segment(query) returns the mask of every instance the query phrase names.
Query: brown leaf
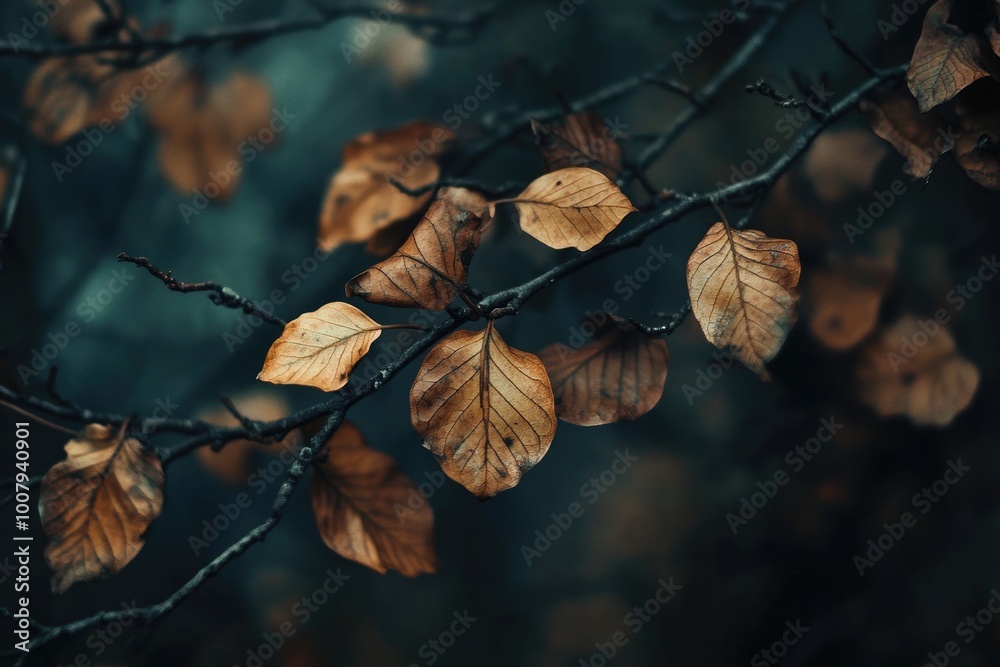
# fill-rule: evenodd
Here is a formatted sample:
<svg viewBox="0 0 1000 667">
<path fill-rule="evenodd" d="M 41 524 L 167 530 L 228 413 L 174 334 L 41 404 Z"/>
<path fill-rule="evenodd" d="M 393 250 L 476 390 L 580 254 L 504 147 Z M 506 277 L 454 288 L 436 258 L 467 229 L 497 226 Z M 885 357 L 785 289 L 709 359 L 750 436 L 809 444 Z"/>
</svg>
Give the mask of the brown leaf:
<svg viewBox="0 0 1000 667">
<path fill-rule="evenodd" d="M 24 90 L 22 101 L 31 131 L 40 141 L 59 145 L 86 128 L 99 127 L 105 133 L 128 116 L 139 99 L 136 87 L 148 95 L 152 84 L 144 84 L 152 69 L 159 75 L 173 67 L 176 56 L 167 56 L 149 68 L 134 68 L 128 57 L 141 61 L 148 56 L 144 51 L 126 56 L 120 53 L 107 51 L 62 58 L 47 58 L 34 70 Z M 95 3 L 82 0 L 74 0 L 71 4 L 61 8 L 53 17 L 52 28 L 59 35 L 74 43 L 114 39 L 127 44 L 141 34 L 140 26 L 129 18 L 115 30 L 108 26 L 103 12 Z M 110 1 L 109 5 L 115 14 L 121 13 L 118 4 Z M 102 29 L 114 34 L 102 34 Z"/>
<path fill-rule="evenodd" d="M 539 355 L 551 379 L 558 418 L 584 427 L 635 419 L 651 410 L 661 398 L 667 374 L 670 354 L 666 341 L 661 337 L 647 335 L 624 319 L 606 313 L 607 322 L 597 329 L 591 341 L 576 349 L 560 344 L 549 345 Z"/>
<path fill-rule="evenodd" d="M 107 16 L 103 8 L 93 0 L 59 0 L 60 5 L 56 11 L 52 13 L 48 27 L 54 35 L 71 43 L 80 44 L 86 43 L 99 38 L 98 32 L 107 24 Z M 116 19 L 120 19 L 122 15 L 120 3 L 114 0 L 105 0 L 105 5 Z M 39 6 L 46 8 L 42 2 L 38 2 Z"/>
<path fill-rule="evenodd" d="M 979 384 L 980 374 L 976 366 L 957 352 L 953 338 L 945 327 L 930 318 L 921 322 L 916 317 L 906 316 L 885 331 L 865 349 L 857 370 L 861 399 L 883 417 L 905 415 L 918 425 L 946 426 L 971 403 Z"/>
<path fill-rule="evenodd" d="M 548 450 L 556 429 L 556 417 L 551 384 L 542 362 L 534 355 L 508 347 L 490 321 L 482 332 L 460 331 L 452 334 L 434 347 L 424 360 L 410 393 L 411 416 L 414 427 L 425 440 L 425 446 L 438 457 L 445 473 L 482 499 L 490 498 L 499 492 L 516 486 L 523 474 L 539 462 Z"/>
<path fill-rule="evenodd" d="M 41 63 L 33 72 L 24 91 L 23 106 L 28 117 L 29 128 L 39 140 L 52 144 L 60 144 L 84 129 L 100 123 L 102 104 L 98 101 L 101 78 L 106 72 L 93 56 L 82 56 L 78 58 L 52 58 Z"/>
<path fill-rule="evenodd" d="M 411 497 L 418 493 L 416 486 L 405 474 L 391 457 L 368 446 L 362 433 L 351 423 L 345 422 L 336 430 L 324 449 L 328 456 L 316 462 L 310 490 L 312 505 L 318 529 L 328 547 L 342 556 L 382 573 L 392 570 L 409 577 L 437 571 L 437 559 L 433 536 L 434 513 L 429 503 L 421 503 L 417 510 L 410 507 Z"/>
<path fill-rule="evenodd" d="M 57 593 L 65 592 L 73 583 L 101 578 L 118 572 L 131 562 L 144 545 L 143 535 L 162 509 L 164 476 L 160 461 L 135 438 L 124 436 L 124 428 L 119 430 L 93 423 L 65 446 L 66 459 L 52 467 L 42 480 L 39 508 L 44 530 L 50 539 L 45 551 L 46 560 L 54 572 L 52 588 Z"/>
<path fill-rule="evenodd" d="M 394 306 L 423 308 L 438 311 L 447 307 L 455 296 L 458 288 L 465 284 L 473 255 L 478 247 L 486 216 L 487 202 L 480 194 L 461 188 L 443 188 L 438 196 L 412 234 L 393 256 L 353 278 L 346 286 L 346 296 L 358 296 L 369 302 Z"/>
<path fill-rule="evenodd" d="M 434 183 L 441 174 L 437 159 L 449 146 L 455 134 L 446 127 L 420 121 L 393 130 L 367 133 L 345 145 L 341 168 L 334 176 L 326 192 L 320 218 L 318 243 L 321 249 L 330 251 L 345 243 L 367 241 L 377 232 L 407 218 L 423 209 L 431 199 L 431 191 L 415 197 L 402 192 L 390 182 L 391 178 L 412 190 Z"/>
<path fill-rule="evenodd" d="M 551 172 L 570 167 L 585 167 L 596 170 L 613 180 L 620 174 L 622 166 L 622 150 L 602 118 L 594 110 L 570 115 L 560 122 L 549 126 L 535 120 L 531 120 L 531 127 L 541 154 L 545 172 Z"/>
<path fill-rule="evenodd" d="M 763 365 L 776 355 L 797 319 L 798 285 L 801 267 L 796 244 L 790 240 L 770 238 L 757 230 L 733 230 L 727 223 L 719 222 L 712 226 L 689 258 L 687 266 L 687 279 L 692 311 L 709 341 L 717 347 L 728 351 L 766 381 L 771 377 Z"/>
<path fill-rule="evenodd" d="M 955 156 L 958 163 L 972 180 L 981 185 L 992 190 L 1000 190 L 1000 86 L 991 80 L 978 83 L 964 91 L 956 100 L 956 110 L 960 124 L 955 144 L 956 151 Z"/>
<path fill-rule="evenodd" d="M 891 277 L 891 270 L 882 262 L 862 257 L 856 257 L 842 266 L 812 270 L 808 275 L 807 288 L 810 305 L 808 321 L 810 331 L 824 345 L 834 350 L 841 351 L 849 349 L 858 344 L 874 330 L 883 298 Z"/>
<path fill-rule="evenodd" d="M 316 387 L 326 391 L 334 391 L 346 385 L 351 371 L 355 365 L 367 352 L 386 326 L 377 323 L 352 305 L 342 302 L 335 302 L 324 305 L 316 311 L 303 314 L 286 325 L 280 338 L 272 344 L 257 379 L 278 384 L 296 384 Z"/>
<path fill-rule="evenodd" d="M 257 139 L 264 129 L 274 134 L 269 126 L 272 112 L 270 91 L 263 81 L 249 74 L 235 73 L 217 86 L 211 87 L 191 72 L 183 70 L 176 73 L 170 85 L 166 85 L 150 100 L 149 123 L 161 132 L 159 164 L 166 178 L 179 192 L 190 193 L 205 190 L 205 194 L 213 199 L 225 200 L 237 190 L 242 170 L 241 145 L 266 148 L 269 144 Z"/>
<path fill-rule="evenodd" d="M 978 79 L 990 76 L 996 68 L 996 57 L 989 48 L 983 36 L 976 34 L 967 34 L 948 21 L 951 10 L 951 0 L 938 0 L 926 14 L 921 35 L 914 51 L 907 77 L 908 87 L 918 102 L 920 111 L 924 112 L 949 100 L 966 87 Z"/>
<path fill-rule="evenodd" d="M 589 168 L 573 167 L 549 173 L 536 179 L 515 199 L 498 201 L 494 203 L 513 202 L 519 213 L 521 228 L 527 233 L 551 248 L 560 249 L 573 247 L 581 251 L 586 251 L 601 242 L 605 236 L 617 227 L 627 214 L 636 211 L 628 199 L 614 183 L 601 173 Z"/>
<path fill-rule="evenodd" d="M 933 113 L 921 114 L 915 99 L 907 91 L 897 90 L 873 95 L 869 98 L 862 100 L 860 107 L 868 118 L 874 133 L 891 144 L 907 162 L 903 169 L 904 173 L 916 178 L 927 179 L 941 155 L 952 147 L 946 131 L 946 124 L 943 118 Z"/>
</svg>

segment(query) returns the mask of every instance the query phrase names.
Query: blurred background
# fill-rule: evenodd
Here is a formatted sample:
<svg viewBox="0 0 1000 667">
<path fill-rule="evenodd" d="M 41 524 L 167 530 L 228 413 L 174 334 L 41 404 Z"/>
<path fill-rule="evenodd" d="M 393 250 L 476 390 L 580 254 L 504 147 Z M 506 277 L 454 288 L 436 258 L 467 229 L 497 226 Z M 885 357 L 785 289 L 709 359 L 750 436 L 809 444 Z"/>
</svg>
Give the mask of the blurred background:
<svg viewBox="0 0 1000 667">
<path fill-rule="evenodd" d="M 512 489 L 483 504 L 450 480 L 432 491 L 440 572 L 415 579 L 378 574 L 329 552 L 317 533 L 305 489 L 297 491 L 281 525 L 162 621 L 109 642 L 85 633 L 29 657 L 28 665 L 602 665 L 616 632 L 627 640 L 610 660 L 616 665 L 763 665 L 932 664 L 930 652 L 962 666 L 994 665 L 1000 653 L 1000 621 L 959 626 L 988 604 L 1000 584 L 1000 509 L 996 497 L 997 387 L 1000 281 L 986 282 L 958 309 L 948 293 L 972 279 L 998 248 L 997 197 L 944 158 L 925 185 L 903 174 L 903 161 L 855 112 L 828 130 L 754 215 L 749 227 L 798 242 L 803 262 L 801 318 L 774 364 L 771 383 L 720 358 L 691 317 L 669 339 L 671 363 L 662 402 L 638 421 L 588 429 L 563 423 L 545 460 Z M 288 121 L 273 142 L 244 162 L 237 188 L 197 210 L 195 196 L 164 172 L 163 134 L 140 102 L 68 172 L 61 171 L 80 136 L 52 145 L 19 125 L 26 86 L 38 62 L 17 57 L 0 58 L 1 141 L 22 149 L 27 168 L 13 226 L 0 251 L 0 378 L 9 388 L 43 396 L 45 373 L 24 383 L 16 368 L 72 321 L 81 329 L 56 359 L 59 392 L 91 409 L 127 413 L 226 418 L 218 397 L 231 396 L 251 417 L 274 418 L 323 400 L 317 389 L 263 385 L 254 379 L 279 330 L 213 304 L 203 294 L 177 295 L 134 266 L 116 263 L 118 252 L 145 256 L 183 281 L 214 280 L 258 301 L 279 290 L 287 300 L 275 309 L 286 320 L 343 297 L 343 283 L 379 259 L 355 244 L 313 263 L 319 207 L 345 143 L 361 133 L 421 119 L 439 123 L 488 76 L 501 84 L 456 130 L 460 140 L 475 140 L 498 118 L 584 96 L 667 61 L 667 76 L 695 88 L 714 74 L 764 19 L 763 8 L 724 28 L 689 64 L 677 59 L 727 5 L 629 0 L 505 2 L 470 43 L 433 46 L 392 21 L 364 44 L 365 21 L 353 19 L 245 45 L 220 44 L 181 54 L 209 82 L 244 73 L 260 80 Z M 207 450 L 169 464 L 165 507 L 139 556 L 116 576 L 50 596 L 38 530 L 32 610 L 43 624 L 56 624 L 129 603 L 158 603 L 268 514 L 280 481 L 260 483 L 259 469 L 277 460 L 265 448 L 236 443 L 217 455 Z M 647 174 L 656 187 L 698 192 L 713 189 L 770 139 L 787 149 L 804 122 L 743 87 L 761 78 L 794 95 L 796 73 L 826 85 L 834 101 L 868 76 L 830 40 L 816 2 L 807 1 L 785 18 L 764 47 Z M 624 313 L 652 325 L 684 305 L 686 258 L 718 214 L 704 210 L 556 284 L 497 326 L 508 343 L 527 351 L 570 340 L 582 316 L 612 298 Z M 181 35 L 309 15 L 310 2 L 130 0 L 125 5 L 139 23 Z M 842 35 L 882 66 L 905 63 L 913 51 L 926 5 L 842 0 L 828 3 Z M 374 447 L 394 457 L 418 484 L 440 470 L 410 425 L 407 399 L 416 364 L 349 414 Z M 500 218 L 476 258 L 469 283 L 487 293 L 520 283 L 564 259 Z M 883 416 L 875 408 L 957 356 L 978 369 L 977 391 L 947 419 L 918 410 Z M 682 97 L 650 86 L 597 110 L 624 129 L 623 147 L 633 157 L 687 105 Z M 909 315 L 924 321 L 945 308 L 954 351 L 938 335 L 893 388 L 870 379 L 900 335 L 892 326 Z M 472 176 L 487 183 L 528 182 L 542 171 L 530 133 L 520 133 L 478 166 Z M 38 474 L 62 458 L 66 435 L 34 424 L 32 470 Z M 585 513 L 529 565 L 522 552 L 574 501 Z M 304 623 L 291 610 L 338 568 L 350 579 Z M 243 491 L 253 503 L 205 549 L 191 543 Z M 909 510 L 917 523 L 860 573 L 857 559 Z M 592 501 L 580 490 L 626 451 L 638 460 Z M 27 0 L 9 0 L 0 7 L 2 33 L 19 33 L 38 7 Z M 730 518 L 780 471 L 790 478 L 743 525 Z M 927 507 L 913 500 L 959 460 L 970 469 Z M 801 467 L 785 457 L 819 433 L 825 419 L 842 427 Z M 844 231 L 898 182 L 903 189 L 860 237 Z M 681 587 L 670 602 L 638 624 L 635 613 L 671 578 Z M 465 611 L 476 620 L 442 655 L 429 646 Z M 291 619 L 297 630 L 273 656 L 254 662 L 267 635 Z M 673 257 L 636 289 L 621 289 L 660 247 Z M 404 311 L 367 305 L 364 310 L 379 322 L 405 322 Z M 418 10 L 437 15 L 469 10 L 469 3 L 432 2 Z M 373 356 L 391 348 L 397 337 L 390 330 L 374 345 Z M 17 415 L 1 409 L 5 443 Z M 883 35 L 894 11 L 902 11 L 899 29 Z M 29 42 L 53 40 L 49 26 Z M 956 641 L 958 657 L 941 653 Z M 733 221 L 745 212 L 727 205 Z"/>
</svg>

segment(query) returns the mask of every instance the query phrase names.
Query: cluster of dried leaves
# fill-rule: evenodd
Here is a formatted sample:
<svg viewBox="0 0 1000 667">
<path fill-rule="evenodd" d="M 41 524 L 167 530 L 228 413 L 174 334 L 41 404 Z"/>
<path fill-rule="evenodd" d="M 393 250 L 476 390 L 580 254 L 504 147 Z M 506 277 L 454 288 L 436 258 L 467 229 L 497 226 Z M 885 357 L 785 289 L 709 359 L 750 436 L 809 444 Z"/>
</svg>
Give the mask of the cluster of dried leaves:
<svg viewBox="0 0 1000 667">
<path fill-rule="evenodd" d="M 231 177 L 215 184 L 219 189 L 212 199 L 227 199 L 237 188 L 243 155 L 238 147 L 267 127 L 272 113 L 270 90 L 261 79 L 238 72 L 217 83 L 211 83 L 201 71 L 174 53 L 161 58 L 150 53 L 99 52 L 45 60 L 35 69 L 25 89 L 22 102 L 31 132 L 41 141 L 52 144 L 63 144 L 86 129 L 106 135 L 142 106 L 150 125 L 160 133 L 159 163 L 166 178 L 179 192 L 190 194 L 207 188 L 213 172 L 224 171 Z M 166 34 L 167 26 L 156 26 L 145 33 L 136 20 L 124 14 L 118 1 L 106 0 L 110 16 L 93 0 L 68 0 L 53 17 L 50 28 L 58 39 L 78 45 L 113 38 L 124 43 L 147 37 L 157 38 Z"/>
<path fill-rule="evenodd" d="M 956 161 L 975 182 L 993 190 L 1000 190 L 1000 5 L 991 2 L 992 14 L 977 30 L 969 31 L 959 26 L 955 14 L 968 9 L 949 0 L 938 0 L 926 14 L 922 32 L 914 51 L 907 77 L 908 90 L 883 92 L 862 103 L 862 110 L 868 115 L 875 133 L 890 143 L 907 161 L 906 172 L 916 178 L 928 178 L 942 153 L 953 150 Z"/>
<path fill-rule="evenodd" d="M 347 242 L 373 242 L 398 225 L 411 232 L 393 254 L 347 282 L 345 295 L 388 306 L 444 310 L 458 297 L 477 309 L 468 281 L 470 265 L 499 205 L 513 205 L 522 230 L 551 248 L 587 251 L 602 242 L 636 208 L 611 179 L 621 172 L 622 152 L 598 115 L 574 114 L 553 125 L 532 124 L 546 172 L 513 198 L 490 201 L 477 192 L 459 188 L 431 189 L 442 171 L 438 163 L 455 138 L 442 127 L 416 122 L 394 130 L 366 134 L 345 147 L 343 168 L 333 176 L 321 214 L 319 244 L 328 250 Z M 608 313 L 590 341 L 575 349 L 556 342 L 535 355 L 508 346 L 497 329 L 492 313 L 483 313 L 488 323 L 479 331 L 458 331 L 439 342 L 427 355 L 411 390 L 411 423 L 446 474 L 483 500 L 512 487 L 543 458 L 553 440 L 557 419 L 580 425 L 596 425 L 636 418 L 650 410 L 661 398 L 670 356 L 665 340 Z M 775 356 L 796 319 L 799 262 L 795 244 L 754 231 L 735 230 L 724 221 L 714 225 L 690 258 L 688 280 L 694 313 L 712 343 L 731 352 L 766 380 L 765 364 Z M 381 325 L 347 302 L 333 302 L 291 321 L 270 350 L 258 379 L 281 384 L 303 384 L 332 392 L 346 385 L 351 371 L 385 329 L 403 325 Z M 415 226 L 405 221 L 421 214 Z M 417 149 L 420 159 L 407 158 Z"/>
<path fill-rule="evenodd" d="M 606 313 L 588 341 L 575 349 L 557 342 L 534 354 L 509 346 L 495 326 L 502 313 L 482 312 L 468 281 L 471 264 L 500 206 L 511 205 L 524 232 L 551 248 L 586 251 L 600 244 L 636 209 L 613 180 L 622 172 L 622 150 L 597 114 L 583 112 L 549 125 L 531 124 L 545 172 L 514 197 L 492 201 L 475 190 L 437 185 L 457 138 L 449 129 L 423 121 L 358 137 L 345 146 L 341 168 L 333 175 L 321 209 L 318 243 L 325 251 L 358 242 L 386 258 L 347 282 L 345 294 L 377 305 L 442 311 L 459 298 L 486 321 L 484 328 L 457 331 L 437 342 L 426 355 L 410 391 L 411 424 L 448 475 L 482 500 L 512 487 L 548 453 L 559 420 L 587 427 L 635 419 L 651 410 L 662 397 L 671 355 L 665 339 L 637 323 Z M 976 367 L 958 354 L 951 336 L 942 328 L 900 374 L 890 358 L 900 339 L 913 335 L 921 324 L 910 316 L 877 331 L 881 303 L 894 277 L 891 249 L 881 256 L 833 256 L 809 276 L 810 329 L 817 339 L 837 352 L 860 348 L 859 393 L 881 416 L 906 415 L 919 424 L 947 425 L 972 399 L 980 378 Z M 162 508 L 164 475 L 160 461 L 126 430 L 92 425 L 66 445 L 66 458 L 44 478 L 41 507 L 56 590 L 121 570 L 142 548 L 144 533 Z M 956 158 L 976 182 L 998 190 L 997 19 L 973 35 L 950 23 L 951 0 L 939 0 L 929 11 L 908 78 L 910 93 L 884 92 L 863 103 L 875 131 L 908 159 L 907 173 L 925 179 L 948 146 L 937 142 L 948 122 L 936 111 L 947 101 L 958 124 Z M 687 261 L 687 283 L 693 314 L 710 343 L 728 352 L 763 379 L 798 317 L 801 264 L 797 243 L 732 226 L 724 218 L 710 227 Z M 370 447 L 357 426 L 344 422 L 323 447 L 312 468 L 311 499 L 319 532 L 331 550 L 380 572 L 391 570 L 410 576 L 436 570 L 432 509 L 426 502 L 401 521 L 394 508 L 405 504 L 415 485 L 389 456 Z M 232 156 L 233 145 L 248 128 L 233 121 L 264 114 L 270 106 L 266 88 L 253 78 L 239 75 L 212 89 L 178 61 L 178 71 L 149 99 L 151 123 L 163 134 L 162 162 L 171 181 L 185 188 L 196 187 L 205 169 Z M 259 380 L 338 391 L 384 330 L 408 326 L 379 323 L 351 304 L 338 300 L 290 321 L 267 354 Z M 134 84 L 137 74 L 94 59 L 44 61 L 24 97 L 37 136 L 56 143 L 106 117 L 115 94 Z M 844 151 L 818 142 L 806 163 L 821 198 L 831 202 L 868 183 L 874 172 L 843 168 L 833 156 Z M 107 17 L 81 11 L 56 28 L 65 39 L 87 41 L 107 27 Z M 229 443 L 232 456 L 217 472 L 239 482 L 251 443 Z M 881 154 L 868 137 L 843 134 L 876 163 Z M 778 182 L 772 201 L 792 201 L 793 183 L 788 176 Z M 139 31 L 133 21 L 121 20 L 114 30 Z M 785 227 L 796 228 L 795 216 L 785 216 Z"/>
</svg>

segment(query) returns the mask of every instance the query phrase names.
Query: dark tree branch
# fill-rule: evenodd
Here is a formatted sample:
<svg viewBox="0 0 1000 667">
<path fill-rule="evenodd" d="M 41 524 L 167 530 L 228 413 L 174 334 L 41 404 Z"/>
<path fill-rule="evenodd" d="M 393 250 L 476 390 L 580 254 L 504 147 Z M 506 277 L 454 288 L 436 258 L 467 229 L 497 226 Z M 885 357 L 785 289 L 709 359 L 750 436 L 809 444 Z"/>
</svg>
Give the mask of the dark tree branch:
<svg viewBox="0 0 1000 667">
<path fill-rule="evenodd" d="M 802 0 L 789 0 L 784 4 L 772 10 L 755 31 L 733 55 L 728 61 L 695 95 L 703 106 L 709 106 L 719 94 L 724 85 L 734 77 L 766 43 L 781 21 Z M 647 168 L 661 156 L 666 150 L 700 114 L 702 108 L 691 105 L 676 118 L 671 126 L 645 148 L 638 158 L 638 163 L 641 168 Z M 619 184 L 627 183 L 627 179 L 619 178 Z"/>
<path fill-rule="evenodd" d="M 670 335 L 683 323 L 690 312 L 692 307 L 689 300 L 685 306 L 673 313 L 662 313 L 656 314 L 660 317 L 668 320 L 663 325 L 647 325 L 638 321 L 633 318 L 628 319 L 634 326 L 648 335 Z"/>
<path fill-rule="evenodd" d="M 856 62 L 872 76 L 878 76 L 881 70 L 876 66 L 865 56 L 854 48 L 838 31 L 829 13 L 826 1 L 822 0 L 820 6 L 821 15 L 830 35 L 830 36 L 843 53 Z"/>
<path fill-rule="evenodd" d="M 213 281 L 208 281 L 196 283 L 184 283 L 173 277 L 171 271 L 163 272 L 155 266 L 145 257 L 132 257 L 123 252 L 117 256 L 118 261 L 131 263 L 146 269 L 149 273 L 163 282 L 170 290 L 183 293 L 196 292 L 209 292 L 210 299 L 217 305 L 240 310 L 249 315 L 255 315 L 272 324 L 284 327 L 287 323 L 280 318 L 264 310 L 252 301 L 241 296 L 231 289 L 223 286 Z"/>
<path fill-rule="evenodd" d="M 471 179 L 442 179 L 417 188 L 409 188 L 396 179 L 386 176 L 389 183 L 403 193 L 413 197 L 418 197 L 430 192 L 437 192 L 440 188 L 447 187 L 464 188 L 478 192 L 487 196 L 498 198 L 524 189 L 527 185 L 517 182 L 510 182 L 498 185 L 494 185 Z"/>
<path fill-rule="evenodd" d="M 324 8 L 314 6 L 315 17 L 294 19 L 272 19 L 241 25 L 221 27 L 194 34 L 152 39 L 140 37 L 126 41 L 110 40 L 84 43 L 38 44 L 12 44 L 0 41 L 0 57 L 18 57 L 37 60 L 53 57 L 63 57 L 112 52 L 120 53 L 137 61 L 144 54 L 152 54 L 143 63 L 158 59 L 172 52 L 192 48 L 204 48 L 223 43 L 239 46 L 245 46 L 278 36 L 320 29 L 338 20 L 348 18 L 372 18 L 379 9 L 374 3 L 349 6 Z M 452 39 L 454 35 L 461 35 L 466 40 L 473 38 L 497 11 L 497 6 L 487 6 L 448 16 L 421 15 L 416 13 L 402 12 L 391 17 L 393 21 L 417 31 L 430 41 L 438 43 L 460 43 L 463 39 Z"/>
<path fill-rule="evenodd" d="M 190 420 L 139 420 L 140 425 L 191 434 L 192 438 L 178 446 L 158 453 L 165 464 L 208 443 L 214 446 L 240 438 L 265 438 L 284 434 L 315 419 L 325 418 L 324 427 L 302 447 L 274 499 L 269 518 L 230 546 L 162 602 L 133 609 L 101 612 L 70 623 L 45 629 L 30 642 L 33 650 L 61 637 L 78 633 L 115 620 L 137 619 L 145 623 L 155 622 L 192 595 L 201 585 L 278 526 L 290 497 L 302 480 L 305 470 L 354 404 L 376 392 L 425 351 L 464 323 L 484 317 L 495 319 L 516 315 L 531 298 L 557 281 L 605 257 L 641 244 L 648 236 L 692 212 L 749 194 L 760 198 L 828 126 L 854 109 L 863 96 L 887 80 L 901 77 L 906 71 L 903 66 L 881 71 L 834 104 L 815 124 L 802 130 L 783 155 L 752 178 L 708 192 L 676 196 L 647 212 L 635 214 L 629 227 L 587 252 L 579 253 L 525 283 L 476 300 L 472 292 L 467 293 L 474 307 L 448 310 L 450 317 L 439 323 L 368 381 L 333 392 L 326 401 L 279 420 L 258 422 L 244 416 L 231 406 L 241 426 L 225 428 Z M 775 10 L 719 73 L 695 96 L 706 105 L 764 43 L 782 15 L 793 5 L 795 0 Z M 217 304 L 265 316 L 256 305 L 215 283 L 181 283 L 143 259 L 121 254 L 118 259 L 140 265 L 174 291 L 209 291 Z M 0 396 L 59 417 L 85 422 L 128 423 L 128 416 L 106 415 L 17 394 L 0 386 Z M 533 117 L 545 121 L 564 114 L 562 107 L 526 112 L 494 130 L 494 135 L 472 149 L 466 168 L 524 128 Z M 698 114 L 699 108 L 693 104 L 677 118 L 672 126 L 649 146 L 638 161 L 641 169 L 654 162 Z M 650 81 L 648 73 L 614 84 L 570 105 L 579 112 L 619 98 Z M 689 304 L 660 327 L 641 326 L 650 333 L 671 333 L 691 310 Z"/>
</svg>

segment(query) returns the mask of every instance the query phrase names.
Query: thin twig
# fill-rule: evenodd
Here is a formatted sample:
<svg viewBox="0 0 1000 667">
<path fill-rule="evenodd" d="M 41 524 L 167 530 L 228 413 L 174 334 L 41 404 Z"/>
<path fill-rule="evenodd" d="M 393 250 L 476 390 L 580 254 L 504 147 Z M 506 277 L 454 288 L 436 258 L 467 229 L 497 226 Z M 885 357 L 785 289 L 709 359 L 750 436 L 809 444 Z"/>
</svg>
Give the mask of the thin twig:
<svg viewBox="0 0 1000 667">
<path fill-rule="evenodd" d="M 264 310 L 252 301 L 241 296 L 231 289 L 212 281 L 193 283 L 182 282 L 173 277 L 171 271 L 163 272 L 154 265 L 145 257 L 132 257 L 123 252 L 117 256 L 118 262 L 127 262 L 146 269 L 149 273 L 163 282 L 170 290 L 183 293 L 196 292 L 209 292 L 211 300 L 217 305 L 240 310 L 247 314 L 255 315 L 272 324 L 284 327 L 287 323 L 275 315 Z"/>
</svg>

